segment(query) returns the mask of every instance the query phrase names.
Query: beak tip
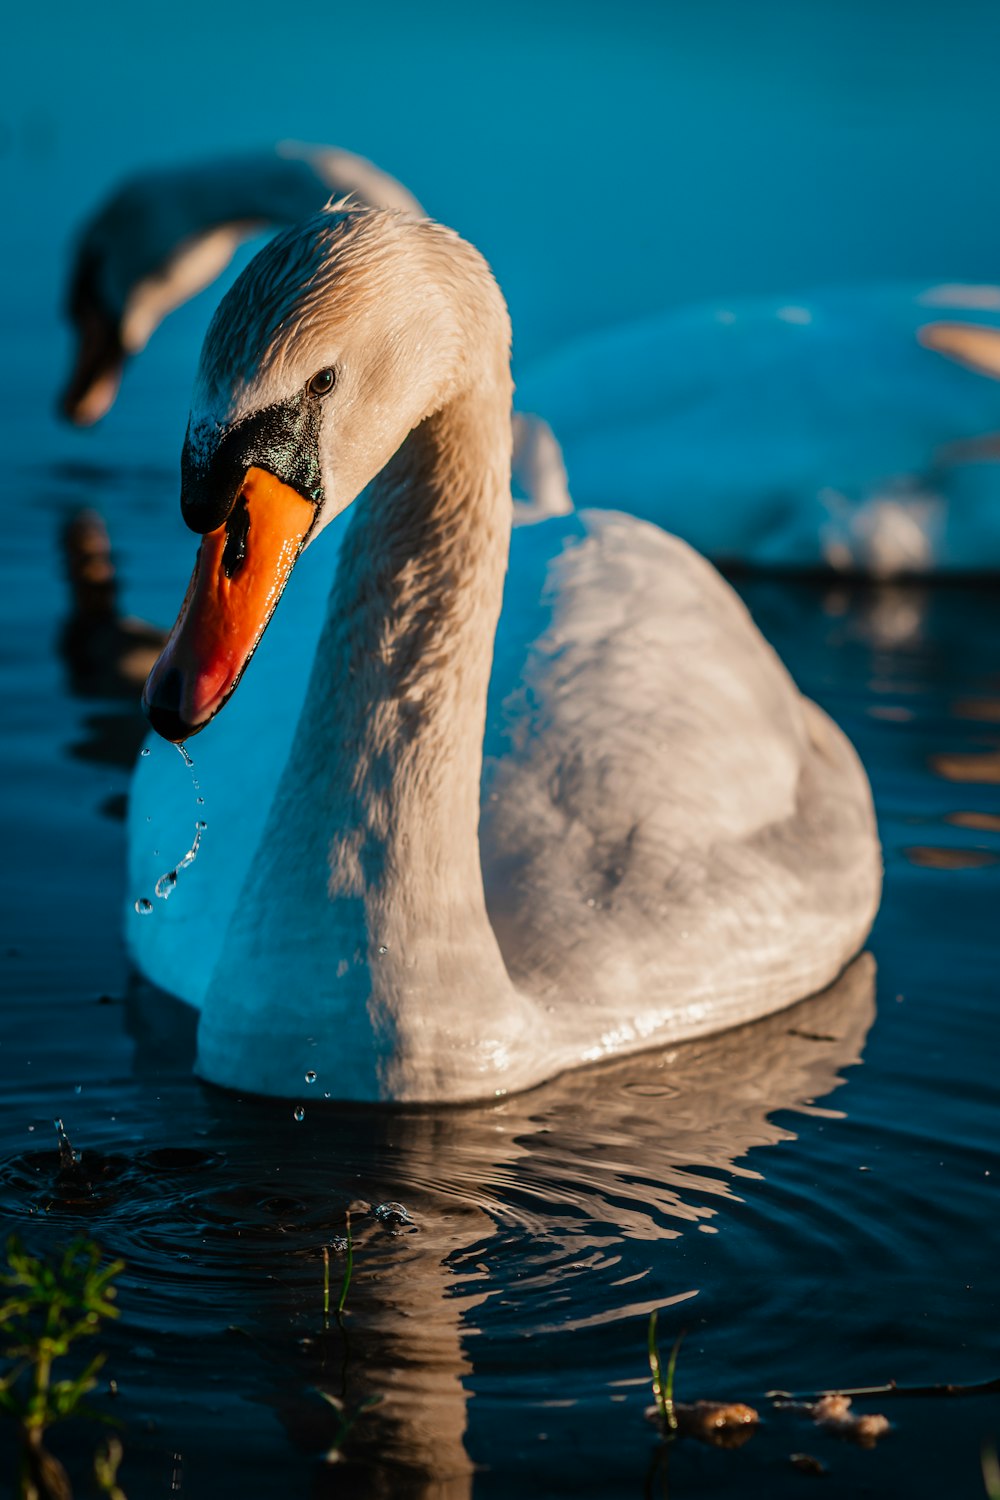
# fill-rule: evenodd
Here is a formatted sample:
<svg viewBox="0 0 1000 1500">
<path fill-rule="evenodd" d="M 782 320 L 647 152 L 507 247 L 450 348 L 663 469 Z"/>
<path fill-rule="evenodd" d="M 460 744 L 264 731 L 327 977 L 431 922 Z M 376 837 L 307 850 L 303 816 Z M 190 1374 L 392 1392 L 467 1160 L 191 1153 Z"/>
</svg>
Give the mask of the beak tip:
<svg viewBox="0 0 1000 1500">
<path fill-rule="evenodd" d="M 183 683 L 180 671 L 175 667 L 167 667 L 166 671 L 159 671 L 155 667 L 147 682 L 142 697 L 142 708 L 153 730 L 164 739 L 173 743 L 180 743 L 197 733 L 200 726 L 189 725 L 181 715 L 180 710 Z"/>
</svg>

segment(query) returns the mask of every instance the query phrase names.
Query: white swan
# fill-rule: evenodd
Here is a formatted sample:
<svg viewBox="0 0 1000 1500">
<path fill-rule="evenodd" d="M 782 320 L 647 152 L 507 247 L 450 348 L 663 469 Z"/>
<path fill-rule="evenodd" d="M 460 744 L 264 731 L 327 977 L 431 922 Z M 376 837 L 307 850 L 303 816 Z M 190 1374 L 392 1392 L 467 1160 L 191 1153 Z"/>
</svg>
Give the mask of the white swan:
<svg viewBox="0 0 1000 1500">
<path fill-rule="evenodd" d="M 143 171 L 121 184 L 87 221 L 77 240 L 65 303 L 77 339 L 73 368 L 62 397 L 62 413 L 80 426 L 101 420 L 115 400 L 126 360 L 141 351 L 163 318 L 217 279 L 243 240 L 267 228 L 295 223 L 314 213 L 332 195 L 355 194 L 361 202 L 423 215 L 420 203 L 401 183 L 366 159 L 339 148 L 283 142 L 273 148 L 234 157 Z"/>
<path fill-rule="evenodd" d="M 1000 568 L 1000 445 L 981 442 L 1000 426 L 1000 287 L 901 285 L 833 289 L 797 297 L 744 299 L 669 311 L 626 326 L 587 334 L 518 376 L 518 402 L 524 410 L 544 412 L 563 445 L 572 496 L 578 505 L 613 504 L 681 534 L 699 550 L 718 560 L 774 567 L 829 567 L 876 576 Z"/>
<path fill-rule="evenodd" d="M 198 1068 L 207 1079 L 246 1090 L 296 1096 L 308 1073 L 337 1098 L 457 1101 L 530 1086 L 572 1065 L 745 1022 L 824 986 L 863 942 L 879 899 L 880 859 L 867 780 L 849 743 L 820 710 L 802 698 L 728 586 L 685 545 L 640 520 L 613 513 L 576 514 L 515 531 L 504 592 L 510 530 L 509 326 L 503 300 L 481 257 L 449 230 L 405 215 L 339 205 L 270 242 L 222 301 L 203 348 L 183 465 L 182 507 L 191 526 L 206 533 L 179 623 L 146 688 L 151 721 L 166 737 L 180 741 L 208 723 L 234 689 L 301 548 L 356 498 L 306 692 L 286 653 L 260 653 L 233 705 L 195 748 L 209 824 L 202 853 L 169 900 L 129 922 L 133 953 L 150 977 L 201 1007 Z M 140 767 L 131 801 L 134 895 L 154 872 L 146 821 L 169 781 L 151 755 Z"/>
</svg>

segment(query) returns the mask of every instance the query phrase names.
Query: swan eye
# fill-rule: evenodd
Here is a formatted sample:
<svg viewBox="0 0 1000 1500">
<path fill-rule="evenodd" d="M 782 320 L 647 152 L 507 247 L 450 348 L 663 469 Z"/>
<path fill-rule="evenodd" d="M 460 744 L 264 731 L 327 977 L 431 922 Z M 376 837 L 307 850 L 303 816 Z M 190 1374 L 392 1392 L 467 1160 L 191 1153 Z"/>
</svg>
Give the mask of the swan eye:
<svg viewBox="0 0 1000 1500">
<path fill-rule="evenodd" d="M 316 373 L 307 383 L 307 391 L 311 394 L 318 396 L 323 396 L 333 389 L 336 379 L 334 370 L 330 368 L 325 368 Z"/>
</svg>

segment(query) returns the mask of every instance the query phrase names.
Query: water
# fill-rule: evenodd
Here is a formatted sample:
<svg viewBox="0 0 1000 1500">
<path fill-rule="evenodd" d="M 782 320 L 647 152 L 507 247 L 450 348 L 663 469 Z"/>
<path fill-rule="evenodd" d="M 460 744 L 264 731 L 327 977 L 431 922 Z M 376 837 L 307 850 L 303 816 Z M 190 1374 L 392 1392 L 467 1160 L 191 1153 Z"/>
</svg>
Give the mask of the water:
<svg viewBox="0 0 1000 1500">
<path fill-rule="evenodd" d="M 194 837 L 191 845 L 187 852 L 178 862 L 175 868 L 163 874 L 155 883 L 155 895 L 163 899 L 167 899 L 175 888 L 179 873 L 193 864 L 199 851 L 202 836 L 208 824 L 203 820 L 199 819 L 196 823 Z"/>
<path fill-rule="evenodd" d="M 147 161 L 290 134 L 367 149 L 487 250 L 512 301 L 520 361 L 589 326 L 701 297 L 893 277 L 997 278 L 1000 241 L 981 173 L 1000 132 L 992 88 L 998 17 L 986 4 L 912 5 L 904 29 L 890 6 L 772 4 L 637 8 L 633 25 L 605 5 L 578 6 L 571 29 L 539 7 L 311 14 L 306 56 L 300 35 L 174 7 L 170 28 L 110 9 L 100 24 L 64 7 L 54 28 L 18 13 L 23 61 L 7 92 L 0 164 L 15 211 L 0 296 L 11 352 L 0 380 L 11 425 L 0 572 L 3 882 L 0 904 L 0 1211 L 37 1251 L 84 1232 L 127 1261 L 97 1404 L 123 1421 L 123 1485 L 131 1498 L 240 1496 L 640 1497 L 655 1453 L 645 1329 L 656 1307 L 664 1351 L 683 1328 L 677 1395 L 749 1401 L 766 1423 L 739 1452 L 680 1443 L 669 1457 L 671 1495 L 797 1496 L 811 1483 L 788 1459 L 805 1451 L 827 1465 L 826 1496 L 982 1496 L 978 1446 L 1000 1432 L 997 1395 L 876 1397 L 859 1405 L 889 1415 L 894 1430 L 870 1452 L 833 1441 L 766 1396 L 840 1386 L 988 1381 L 1000 1374 L 996 916 L 1000 894 L 1000 600 L 990 587 L 861 588 L 770 580 L 740 581 L 748 604 L 799 680 L 851 733 L 872 775 L 886 857 L 886 895 L 866 960 L 830 995 L 740 1033 L 634 1059 L 471 1110 L 342 1110 L 311 1088 L 308 1108 L 222 1095 L 193 1078 L 191 1017 L 128 975 L 119 926 L 126 895 L 121 809 L 142 728 L 127 700 L 75 698 L 57 648 L 64 601 L 55 536 L 67 509 L 95 504 L 109 519 L 130 612 L 159 624 L 173 619 L 191 568 L 192 541 L 178 518 L 176 470 L 194 354 L 214 293 L 170 320 L 129 375 L 118 408 L 95 434 L 64 433 L 49 414 L 66 358 L 54 313 L 67 229 L 119 173 Z M 253 139 L 218 79 L 294 77 L 300 87 L 255 93 Z M 342 1325 L 322 1318 L 323 1247 L 330 1247 L 333 1304 L 346 1271 L 348 1214 L 354 1262 Z M 54 1443 L 83 1489 L 96 1434 L 79 1426 Z M 324 1459 L 348 1418 L 353 1422 L 340 1464 Z M 336 112 L 329 105 L 329 56 L 339 58 Z M 358 62 L 379 48 L 379 88 Z M 179 81 L 200 108 L 177 113 Z"/>
<path fill-rule="evenodd" d="M 124 865 L 119 809 L 126 773 L 79 751 L 92 743 L 95 706 L 68 695 L 52 645 L 54 511 L 39 498 L 5 563 L 0 608 L 21 615 L 19 646 L 0 661 L 1 690 L 18 713 L 3 750 L 2 810 L 14 842 L 2 918 L 6 1003 L 0 1023 L 5 1085 L 0 1110 L 0 1207 L 35 1248 L 55 1247 L 82 1230 L 125 1259 L 120 1322 L 102 1335 L 125 1439 L 127 1492 L 150 1495 L 202 1496 L 234 1484 L 245 1494 L 552 1495 L 639 1496 L 654 1449 L 645 1343 L 649 1311 L 659 1307 L 663 1346 L 684 1328 L 678 1394 L 750 1402 L 767 1422 L 738 1453 L 683 1442 L 670 1457 L 671 1493 L 795 1495 L 806 1481 L 788 1455 L 807 1451 L 828 1466 L 827 1494 L 979 1495 L 978 1443 L 1000 1427 L 996 1396 L 881 1398 L 859 1404 L 890 1416 L 894 1430 L 870 1452 L 816 1434 L 803 1417 L 773 1408 L 767 1391 L 987 1381 L 1000 1370 L 996 1274 L 999 1250 L 994 927 L 1000 877 L 1000 603 L 990 587 L 866 587 L 744 579 L 742 593 L 801 681 L 851 732 L 872 774 L 886 854 L 886 895 L 867 959 L 833 993 L 746 1031 L 580 1074 L 479 1109 L 372 1111 L 267 1104 L 220 1094 L 193 1079 L 191 1020 L 182 1008 L 147 994 L 126 972 L 118 926 Z M 323 1246 L 343 1240 L 350 1211 L 355 1261 L 343 1325 L 322 1326 Z M 319 1391 L 358 1411 L 342 1464 L 322 1460 L 345 1418 Z M 90 1435 L 71 1431 L 60 1452 L 81 1464 Z M 94 499 L 92 479 L 58 479 L 68 497 Z M 60 1118 L 77 1160 L 70 1173 L 51 1129 Z M 125 501 L 109 517 L 132 550 Z M 336 1251 L 330 1273 L 335 1301 L 345 1261 Z"/>
</svg>

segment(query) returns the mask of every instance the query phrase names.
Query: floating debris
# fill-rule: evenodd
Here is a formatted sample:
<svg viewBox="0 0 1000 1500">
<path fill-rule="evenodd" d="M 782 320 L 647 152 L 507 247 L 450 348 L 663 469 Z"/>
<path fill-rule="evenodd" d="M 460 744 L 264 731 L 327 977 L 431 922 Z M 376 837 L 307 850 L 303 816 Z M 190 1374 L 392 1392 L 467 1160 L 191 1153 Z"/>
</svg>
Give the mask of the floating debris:
<svg viewBox="0 0 1000 1500">
<path fill-rule="evenodd" d="M 829 1434 L 855 1443 L 869 1449 L 890 1430 L 890 1423 L 884 1415 L 867 1413 L 856 1414 L 852 1410 L 852 1397 L 839 1393 L 827 1393 L 812 1401 L 778 1400 L 774 1403 L 778 1408 L 807 1415 L 820 1429 Z"/>
<path fill-rule="evenodd" d="M 828 1472 L 826 1466 L 819 1460 L 811 1455 L 804 1453 L 792 1453 L 789 1458 L 791 1465 L 799 1472 L 816 1477 L 823 1476 Z"/>
<path fill-rule="evenodd" d="M 672 1407 L 677 1427 L 671 1431 L 666 1429 L 659 1406 L 651 1406 L 645 1410 L 645 1417 L 659 1427 L 665 1436 L 690 1437 L 715 1447 L 729 1449 L 740 1447 L 754 1435 L 760 1423 L 759 1413 L 746 1403 L 702 1400 L 692 1403 L 675 1402 Z"/>
<path fill-rule="evenodd" d="M 857 1443 L 864 1447 L 873 1447 L 876 1441 L 890 1430 L 890 1423 L 883 1414 L 856 1414 L 851 1411 L 852 1402 L 850 1397 L 839 1395 L 828 1395 L 813 1403 L 811 1410 L 812 1419 L 822 1429 L 835 1435 Z"/>
</svg>

